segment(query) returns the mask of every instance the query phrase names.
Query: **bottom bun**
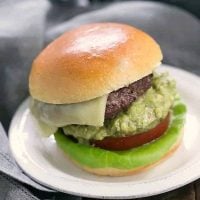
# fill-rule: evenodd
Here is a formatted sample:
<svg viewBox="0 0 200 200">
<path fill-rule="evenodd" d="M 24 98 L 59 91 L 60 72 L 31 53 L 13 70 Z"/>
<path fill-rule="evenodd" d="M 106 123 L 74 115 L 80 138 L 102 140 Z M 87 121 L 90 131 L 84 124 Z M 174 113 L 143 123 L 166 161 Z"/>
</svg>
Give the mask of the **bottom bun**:
<svg viewBox="0 0 200 200">
<path fill-rule="evenodd" d="M 159 160 L 154 163 L 148 164 L 150 165 L 143 166 L 136 168 L 130 169 L 126 169 L 108 168 L 92 168 L 85 166 L 83 166 L 74 160 L 72 159 L 70 159 L 72 162 L 80 168 L 81 168 L 90 173 L 101 176 L 114 176 L 118 177 L 123 176 L 127 176 L 137 174 L 143 172 L 152 168 L 158 165 L 162 162 L 166 160 L 168 158 L 177 150 L 181 143 L 182 139 L 182 136 L 177 142 L 177 143 L 173 145 L 169 151 Z"/>
<path fill-rule="evenodd" d="M 164 134 L 157 139 L 147 144 L 134 148 L 128 150 L 120 151 L 114 151 L 106 150 L 88 145 L 77 143 L 71 140 L 68 136 L 64 135 L 63 131 L 60 129 L 54 134 L 57 144 L 64 152 L 76 165 L 89 172 L 94 174 L 108 176 L 124 176 L 138 173 L 148 169 L 156 165 L 168 157 L 177 149 L 180 144 L 183 134 L 183 129 L 185 121 L 186 109 L 185 105 L 181 101 L 177 98 L 171 111 L 171 120 L 168 128 Z"/>
</svg>

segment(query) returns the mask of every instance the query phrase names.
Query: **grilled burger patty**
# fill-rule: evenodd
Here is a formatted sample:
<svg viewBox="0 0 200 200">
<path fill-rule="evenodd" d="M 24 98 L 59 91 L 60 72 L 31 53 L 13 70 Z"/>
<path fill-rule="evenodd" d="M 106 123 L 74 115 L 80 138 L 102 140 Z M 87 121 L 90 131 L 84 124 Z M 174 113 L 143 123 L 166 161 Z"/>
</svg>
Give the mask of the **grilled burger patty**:
<svg viewBox="0 0 200 200">
<path fill-rule="evenodd" d="M 130 104 L 136 100 L 137 100 L 138 97 L 142 95 L 150 88 L 152 84 L 152 80 L 153 74 L 151 74 L 133 83 L 126 87 L 121 88 L 118 90 L 111 92 L 108 97 L 106 105 L 105 118 L 106 119 L 111 119 L 115 117 L 120 111 L 127 109 Z"/>
</svg>

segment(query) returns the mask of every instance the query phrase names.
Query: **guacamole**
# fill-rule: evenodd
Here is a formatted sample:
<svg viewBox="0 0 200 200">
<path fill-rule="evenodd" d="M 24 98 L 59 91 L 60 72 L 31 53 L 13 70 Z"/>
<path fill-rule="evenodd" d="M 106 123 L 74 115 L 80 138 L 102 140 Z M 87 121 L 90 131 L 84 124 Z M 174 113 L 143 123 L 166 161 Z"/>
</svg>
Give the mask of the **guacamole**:
<svg viewBox="0 0 200 200">
<path fill-rule="evenodd" d="M 148 166 L 158 161 L 163 158 L 176 147 L 180 140 L 182 136 L 182 130 L 185 122 L 186 112 L 186 107 L 178 97 L 175 101 L 171 111 L 173 116 L 171 119 L 171 122 L 168 129 L 165 134 L 156 140 L 152 142 L 142 146 L 123 151 L 111 151 L 99 148 L 94 148 L 90 145 L 86 145 L 78 143 L 74 143 L 72 140 L 67 137 L 59 130 L 55 133 L 55 138 L 58 145 L 70 158 L 78 163 L 83 166 L 93 168 L 105 168 L 130 169 Z"/>
<path fill-rule="evenodd" d="M 177 96 L 175 81 L 169 79 L 168 74 L 164 73 L 162 74 L 158 74 L 154 73 L 152 86 L 143 96 L 139 97 L 136 101 L 131 104 L 127 110 L 120 113 L 114 119 L 105 121 L 103 126 L 100 127 L 84 125 L 70 125 L 63 127 L 64 133 L 68 135 L 72 135 L 77 138 L 81 141 L 93 139 L 100 140 L 108 136 L 114 136 L 112 137 L 131 135 L 140 133 L 151 129 L 157 125 L 161 120 L 165 118 L 173 104 L 176 94 Z"/>
</svg>

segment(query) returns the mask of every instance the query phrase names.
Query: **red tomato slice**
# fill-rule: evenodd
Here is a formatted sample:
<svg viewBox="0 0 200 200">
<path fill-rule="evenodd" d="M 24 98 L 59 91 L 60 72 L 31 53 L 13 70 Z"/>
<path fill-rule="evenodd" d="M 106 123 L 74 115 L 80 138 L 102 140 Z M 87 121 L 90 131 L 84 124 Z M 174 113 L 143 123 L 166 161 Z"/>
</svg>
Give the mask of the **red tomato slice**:
<svg viewBox="0 0 200 200">
<path fill-rule="evenodd" d="M 112 150 L 126 150 L 130 149 L 134 147 L 137 147 L 150 142 L 161 136 L 167 130 L 169 123 L 170 118 L 168 113 L 166 118 L 160 122 L 157 126 L 150 130 L 145 132 L 130 136 L 120 137 L 106 137 L 102 140 L 94 140 L 90 143 L 97 147 L 99 147 L 103 149 Z"/>
</svg>

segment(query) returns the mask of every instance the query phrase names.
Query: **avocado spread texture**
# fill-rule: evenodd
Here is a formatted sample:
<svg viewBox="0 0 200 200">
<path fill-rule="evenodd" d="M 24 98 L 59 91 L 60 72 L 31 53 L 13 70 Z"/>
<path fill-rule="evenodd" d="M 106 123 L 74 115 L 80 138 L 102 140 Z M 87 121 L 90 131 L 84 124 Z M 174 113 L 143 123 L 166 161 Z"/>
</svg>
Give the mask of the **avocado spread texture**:
<svg viewBox="0 0 200 200">
<path fill-rule="evenodd" d="M 176 86 L 175 81 L 170 79 L 167 73 L 158 74 L 154 72 L 153 78 L 152 87 L 143 95 L 130 105 L 128 109 L 123 111 L 117 115 L 114 119 L 110 120 L 105 120 L 104 125 L 100 127 L 85 125 L 68 125 L 63 128 L 65 135 L 72 135 L 80 141 L 88 140 L 93 139 L 97 140 L 101 140 L 105 137 L 110 136 L 114 137 L 132 135 L 147 131 L 159 124 L 162 119 L 164 119 L 170 110 L 177 95 Z"/>
</svg>

